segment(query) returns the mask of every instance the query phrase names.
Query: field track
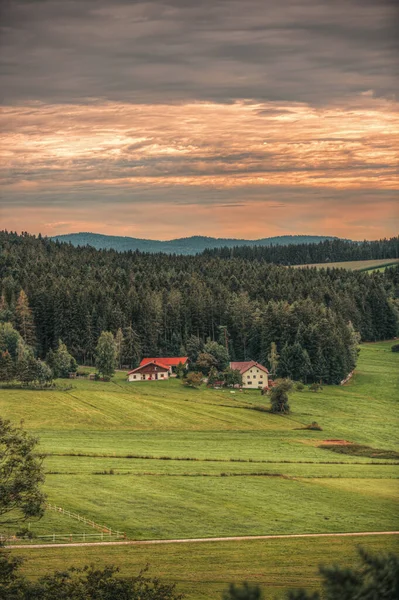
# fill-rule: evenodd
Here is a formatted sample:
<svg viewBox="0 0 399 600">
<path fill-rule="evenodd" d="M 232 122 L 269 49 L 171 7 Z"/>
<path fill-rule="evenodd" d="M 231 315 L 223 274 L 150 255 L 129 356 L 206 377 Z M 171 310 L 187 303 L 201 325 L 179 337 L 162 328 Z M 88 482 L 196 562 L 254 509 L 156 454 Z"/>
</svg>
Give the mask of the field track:
<svg viewBox="0 0 399 600">
<path fill-rule="evenodd" d="M 347 537 L 383 535 L 399 535 L 399 531 L 382 531 L 378 532 L 363 532 L 329 533 L 293 534 L 271 535 L 249 536 L 240 536 L 226 537 L 182 539 L 154 540 L 140 540 L 105 542 L 93 542 L 71 543 L 60 544 L 52 543 L 47 544 L 17 545 L 6 546 L 6 548 L 29 549 L 59 548 L 63 547 L 100 546 L 142 545 L 155 545 L 164 544 L 187 543 L 223 542 L 234 541 L 243 541 L 277 539 L 310 538 L 341 537 Z"/>
</svg>

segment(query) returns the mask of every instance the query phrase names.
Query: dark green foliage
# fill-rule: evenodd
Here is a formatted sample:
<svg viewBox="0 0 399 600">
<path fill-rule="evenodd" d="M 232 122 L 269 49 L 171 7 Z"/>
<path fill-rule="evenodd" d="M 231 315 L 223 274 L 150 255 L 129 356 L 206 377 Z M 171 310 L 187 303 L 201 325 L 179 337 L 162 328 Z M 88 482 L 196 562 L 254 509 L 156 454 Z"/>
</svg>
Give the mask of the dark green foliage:
<svg viewBox="0 0 399 600">
<path fill-rule="evenodd" d="M 395 344 L 391 347 L 391 351 L 394 352 L 399 352 L 399 344 Z"/>
<path fill-rule="evenodd" d="M 230 584 L 229 588 L 223 593 L 222 600 L 262 600 L 263 596 L 261 589 L 258 585 L 252 585 L 246 582 L 241 585 Z"/>
<path fill-rule="evenodd" d="M 20 518 L 41 517 L 44 512 L 45 497 L 41 491 L 41 485 L 44 481 L 44 474 L 41 457 L 36 454 L 36 447 L 38 440 L 19 428 L 14 427 L 10 422 L 0 418 L 0 516 L 12 511 Z"/>
<path fill-rule="evenodd" d="M 220 381 L 220 376 L 216 368 L 214 367 L 212 367 L 209 373 L 208 378 L 208 385 L 213 385 L 218 381 Z"/>
<path fill-rule="evenodd" d="M 281 414 L 288 414 L 290 410 L 289 403 L 288 393 L 293 389 L 293 383 L 288 379 L 283 379 L 281 380 L 277 380 L 275 386 L 271 390 L 270 394 L 271 406 L 271 412 Z"/>
<path fill-rule="evenodd" d="M 59 339 L 57 350 L 56 351 L 50 350 L 46 357 L 46 361 L 49 366 L 53 371 L 54 377 L 59 378 L 68 378 L 70 373 L 73 373 L 77 371 L 77 363 L 73 356 L 69 353 L 66 345 Z"/>
<path fill-rule="evenodd" d="M 15 316 L 17 329 L 27 345 L 34 347 L 36 338 L 35 333 L 35 328 L 33 316 L 26 293 L 21 289 L 15 308 Z"/>
<path fill-rule="evenodd" d="M 64 571 L 58 571 L 41 577 L 35 581 L 28 580 L 20 573 L 21 559 L 12 557 L 8 551 L 0 550 L 0 600 L 134 600 L 181 600 L 185 597 L 176 591 L 176 584 L 163 583 L 157 578 L 147 576 L 147 568 L 141 571 L 137 577 L 123 577 L 119 575 L 119 568 L 112 566 L 106 566 L 102 569 L 97 569 L 93 565 L 80 568 L 70 568 Z"/>
<path fill-rule="evenodd" d="M 5 352 L 0 352 L 0 381 L 4 382 L 8 382 L 13 380 L 15 375 L 15 366 L 10 354 L 7 349 Z"/>
<path fill-rule="evenodd" d="M 305 239 L 302 243 L 267 246 L 263 246 L 259 244 L 247 244 L 240 247 L 236 246 L 233 250 L 227 247 L 211 250 L 206 250 L 205 254 L 210 256 L 227 258 L 233 254 L 237 258 L 263 260 L 271 263 L 287 265 L 292 265 L 326 263 L 326 268 L 330 262 L 335 262 L 392 258 L 399 258 L 399 236 L 391 238 L 375 241 L 353 242 L 348 240 L 334 239 L 327 239 L 318 243 L 310 243 Z"/>
<path fill-rule="evenodd" d="M 393 554 L 374 555 L 363 549 L 359 549 L 360 559 L 360 566 L 356 569 L 337 566 L 327 567 L 321 567 L 320 571 L 323 578 L 323 585 L 324 599 L 329 600 L 396 600 L 399 596 L 399 558 Z"/>
<path fill-rule="evenodd" d="M 139 337 L 137 333 L 133 328 L 134 327 L 130 324 L 124 328 L 123 333 L 122 353 L 121 360 L 122 364 L 130 368 L 135 368 L 139 365 L 141 354 L 141 345 Z"/>
<path fill-rule="evenodd" d="M 318 271 L 314 269 L 301 270 L 281 267 L 269 263 L 253 249 L 227 255 L 207 253 L 197 256 L 150 255 L 133 252 L 97 251 L 91 248 L 77 248 L 28 235 L 0 232 L 0 319 L 8 318 L 16 322 L 16 307 L 21 290 L 25 290 L 36 328 L 35 355 L 42 358 L 62 340 L 76 361 L 93 364 L 96 346 L 102 331 L 123 332 L 122 364 L 134 368 L 142 356 L 179 355 L 184 348 L 193 368 L 200 354 L 204 352 L 215 357 L 217 369 L 224 371 L 230 360 L 252 359 L 269 366 L 272 341 L 278 354 L 287 354 L 280 358 L 279 376 L 338 384 L 352 371 L 356 360 L 357 332 L 366 340 L 390 339 L 398 334 L 399 267 L 369 274 L 332 269 Z M 4 349 L 0 329 L 0 351 L 8 350 L 15 361 L 16 341 Z M 377 252 L 384 254 L 384 242 Z"/>
<path fill-rule="evenodd" d="M 223 376 L 224 384 L 229 387 L 237 385 L 242 385 L 242 376 L 240 372 L 241 371 L 230 369 L 232 368 L 228 368 L 223 372 Z"/>
<path fill-rule="evenodd" d="M 0 322 L 0 352 L 8 352 L 15 363 L 17 360 L 19 351 L 25 344 L 21 336 L 13 326 L 11 322 Z"/>
<path fill-rule="evenodd" d="M 198 356 L 197 360 L 194 366 L 199 371 L 205 374 L 209 373 L 211 369 L 216 368 L 217 362 L 216 358 L 212 355 L 206 352 L 201 352 Z"/>
<path fill-rule="evenodd" d="M 100 374 L 109 381 L 112 376 L 115 372 L 117 357 L 117 350 L 114 337 L 112 333 L 103 331 L 100 336 L 96 349 L 96 366 Z"/>
<path fill-rule="evenodd" d="M 204 352 L 210 355 L 214 358 L 216 368 L 220 371 L 222 371 L 226 369 L 229 363 L 229 355 L 227 350 L 225 346 L 214 341 L 208 340 L 204 347 Z"/>
<path fill-rule="evenodd" d="M 322 593 L 314 592 L 309 592 L 303 589 L 287 592 L 286 600 L 338 600 L 397 600 L 399 596 L 399 557 L 391 553 L 376 555 L 361 548 L 359 550 L 360 563 L 356 568 L 343 567 L 336 565 L 327 567 L 323 566 L 319 568 L 322 579 Z M 260 587 L 245 583 L 242 587 L 232 584 L 222 597 L 223 600 L 259 600 L 263 598 Z"/>
</svg>

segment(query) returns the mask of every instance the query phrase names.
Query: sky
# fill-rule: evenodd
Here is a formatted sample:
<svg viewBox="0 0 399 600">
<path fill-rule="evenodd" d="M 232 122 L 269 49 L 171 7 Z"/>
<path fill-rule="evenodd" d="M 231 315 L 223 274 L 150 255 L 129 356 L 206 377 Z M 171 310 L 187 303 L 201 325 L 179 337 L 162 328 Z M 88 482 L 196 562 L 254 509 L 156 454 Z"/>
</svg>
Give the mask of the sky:
<svg viewBox="0 0 399 600">
<path fill-rule="evenodd" d="M 276 235 L 297 234 L 335 235 L 353 239 L 374 239 L 397 234 L 399 222 L 399 153 L 398 36 L 399 12 L 396 0 L 113 0 L 2 0 L 0 7 L 0 228 L 48 235 L 84 231 L 158 239 L 203 235 L 254 239 Z"/>
</svg>

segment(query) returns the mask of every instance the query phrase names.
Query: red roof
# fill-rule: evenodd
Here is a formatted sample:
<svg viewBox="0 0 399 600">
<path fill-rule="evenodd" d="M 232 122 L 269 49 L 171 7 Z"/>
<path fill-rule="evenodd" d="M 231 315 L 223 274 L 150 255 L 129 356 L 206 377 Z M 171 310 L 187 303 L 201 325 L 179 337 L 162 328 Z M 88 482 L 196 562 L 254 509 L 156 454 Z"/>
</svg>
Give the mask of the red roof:
<svg viewBox="0 0 399 600">
<path fill-rule="evenodd" d="M 143 364 L 140 364 L 140 366 L 128 372 L 128 375 L 138 372 L 144 367 L 149 365 L 152 364 L 155 366 L 159 367 L 165 371 L 169 371 L 169 366 L 160 363 L 159 358 L 157 361 L 151 360 L 148 361 Z"/>
<path fill-rule="evenodd" d="M 152 363 L 161 364 L 169 368 L 169 367 L 178 366 L 180 363 L 184 365 L 188 361 L 188 357 L 159 357 L 157 358 L 145 358 L 141 360 L 140 366 L 144 366 L 145 364 Z"/>
<path fill-rule="evenodd" d="M 255 367 L 267 373 L 269 373 L 268 369 L 255 361 L 241 361 L 236 362 L 231 362 L 229 367 L 233 370 L 238 370 L 242 374 L 244 373 L 252 367 Z"/>
</svg>

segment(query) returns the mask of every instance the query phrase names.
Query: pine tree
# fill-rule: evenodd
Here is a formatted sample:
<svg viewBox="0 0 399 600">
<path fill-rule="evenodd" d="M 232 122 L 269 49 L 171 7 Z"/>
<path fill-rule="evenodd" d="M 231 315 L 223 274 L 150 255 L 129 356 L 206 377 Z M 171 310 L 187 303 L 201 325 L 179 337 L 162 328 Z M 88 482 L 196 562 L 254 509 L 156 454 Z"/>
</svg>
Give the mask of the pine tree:
<svg viewBox="0 0 399 600">
<path fill-rule="evenodd" d="M 128 325 L 123 331 L 122 359 L 122 363 L 130 368 L 134 368 L 137 367 L 140 361 L 142 350 L 139 336 L 138 335 L 131 325 Z"/>
<path fill-rule="evenodd" d="M 121 328 L 119 328 L 115 336 L 115 341 L 117 357 L 117 364 L 119 369 L 121 369 L 122 363 L 122 355 L 124 342 L 124 338 L 123 333 Z"/>
<path fill-rule="evenodd" d="M 197 336 L 191 335 L 186 342 L 186 349 L 187 355 L 189 359 L 192 364 L 196 362 L 198 358 L 198 356 L 203 350 L 204 344 Z"/>
<path fill-rule="evenodd" d="M 276 376 L 278 367 L 279 359 L 280 357 L 277 351 L 277 346 L 275 342 L 272 342 L 270 348 L 270 352 L 268 356 L 268 362 L 271 376 L 274 377 Z"/>
<path fill-rule="evenodd" d="M 30 346 L 34 348 L 36 339 L 35 334 L 35 329 L 33 316 L 27 296 L 23 290 L 21 290 L 16 305 L 16 319 L 17 329 L 26 343 Z"/>
</svg>

